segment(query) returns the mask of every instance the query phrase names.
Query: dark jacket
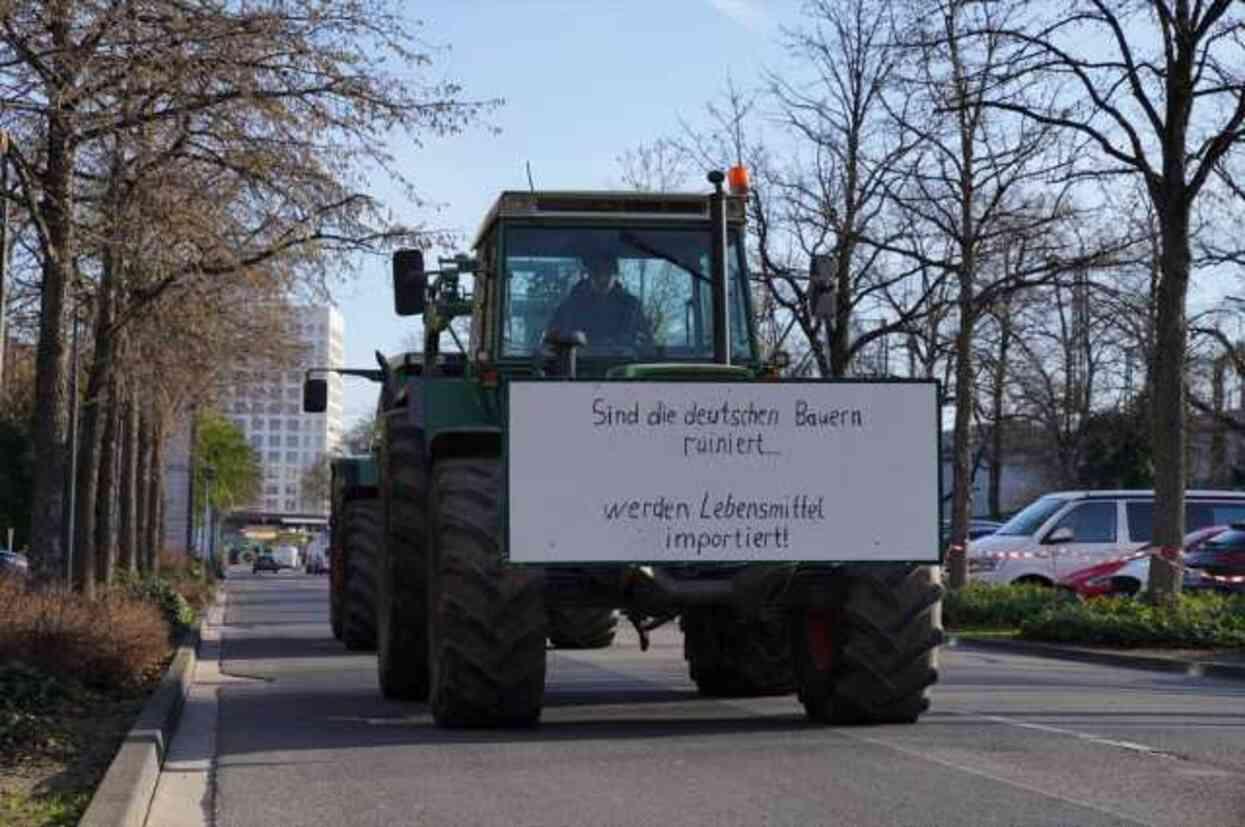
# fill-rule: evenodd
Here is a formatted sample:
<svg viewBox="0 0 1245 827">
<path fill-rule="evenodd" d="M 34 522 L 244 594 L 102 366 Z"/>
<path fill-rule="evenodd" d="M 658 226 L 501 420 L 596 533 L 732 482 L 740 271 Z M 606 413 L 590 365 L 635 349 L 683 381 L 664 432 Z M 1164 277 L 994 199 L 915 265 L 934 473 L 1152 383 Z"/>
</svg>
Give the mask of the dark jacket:
<svg viewBox="0 0 1245 827">
<path fill-rule="evenodd" d="M 576 285 L 557 308 L 549 325 L 550 329 L 564 336 L 579 330 L 585 333 L 589 351 L 595 346 L 646 346 L 651 338 L 651 332 L 640 302 L 616 282 L 606 294 L 595 293 L 587 279 Z"/>
</svg>

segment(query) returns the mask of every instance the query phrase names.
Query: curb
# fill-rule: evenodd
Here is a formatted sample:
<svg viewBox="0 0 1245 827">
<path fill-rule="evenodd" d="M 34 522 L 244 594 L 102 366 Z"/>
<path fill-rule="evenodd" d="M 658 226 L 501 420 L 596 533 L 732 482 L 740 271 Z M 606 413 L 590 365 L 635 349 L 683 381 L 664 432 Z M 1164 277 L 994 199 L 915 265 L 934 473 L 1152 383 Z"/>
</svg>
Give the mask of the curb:
<svg viewBox="0 0 1245 827">
<path fill-rule="evenodd" d="M 176 729 L 194 675 L 204 613 L 194 628 L 183 634 L 174 657 L 159 686 L 145 704 L 97 788 L 78 827 L 143 827 L 171 738 Z"/>
<path fill-rule="evenodd" d="M 1133 654 L 1128 652 L 1085 648 L 1038 642 L 948 635 L 946 646 L 998 651 L 1007 653 L 1144 670 L 1245 680 L 1245 663 L 1238 664 L 1170 656 Z"/>
</svg>

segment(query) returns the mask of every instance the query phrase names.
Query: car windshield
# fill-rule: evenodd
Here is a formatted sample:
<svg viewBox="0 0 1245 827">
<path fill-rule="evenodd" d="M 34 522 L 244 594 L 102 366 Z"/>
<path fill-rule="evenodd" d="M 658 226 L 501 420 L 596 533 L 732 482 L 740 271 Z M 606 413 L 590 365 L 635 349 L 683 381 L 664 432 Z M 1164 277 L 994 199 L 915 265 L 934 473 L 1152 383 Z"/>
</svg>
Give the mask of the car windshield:
<svg viewBox="0 0 1245 827">
<path fill-rule="evenodd" d="M 1014 516 L 995 531 L 994 535 L 1009 536 L 1031 536 L 1058 510 L 1067 503 L 1068 499 L 1061 497 L 1045 496 L 1032 503 Z"/>
<path fill-rule="evenodd" d="M 551 330 L 563 335 L 583 331 L 588 343 L 579 353 L 587 357 L 621 357 L 660 360 L 706 360 L 713 357 L 712 294 L 709 267 L 710 234 L 707 229 L 646 228 L 524 227 L 508 227 L 504 240 L 506 300 L 502 344 L 506 356 L 527 356 L 540 352 L 544 335 Z M 732 359 L 742 361 L 751 359 L 751 344 L 748 336 L 739 231 L 730 230 L 728 257 Z"/>
</svg>

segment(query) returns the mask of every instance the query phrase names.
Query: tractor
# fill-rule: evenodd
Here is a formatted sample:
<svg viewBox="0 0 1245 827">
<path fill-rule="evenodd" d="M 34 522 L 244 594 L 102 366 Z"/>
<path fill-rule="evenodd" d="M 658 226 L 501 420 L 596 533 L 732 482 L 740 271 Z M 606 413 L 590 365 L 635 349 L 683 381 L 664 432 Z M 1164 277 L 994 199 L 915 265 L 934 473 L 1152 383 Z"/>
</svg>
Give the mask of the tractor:
<svg viewBox="0 0 1245 827">
<path fill-rule="evenodd" d="M 383 532 L 375 584 L 379 688 L 387 698 L 427 701 L 437 725 L 448 727 L 526 726 L 538 722 L 543 707 L 548 639 L 556 618 L 627 618 L 646 649 L 649 631 L 678 619 L 691 678 L 703 695 L 717 697 L 795 693 L 811 721 L 838 724 L 914 722 L 926 711 L 942 636 L 939 527 L 939 386 L 933 381 L 800 380 L 783 377 L 784 354 L 760 354 L 746 272 L 746 172 L 710 172 L 710 193 L 503 191 L 485 217 L 471 250 L 426 268 L 422 250 L 398 250 L 392 258 L 395 311 L 423 319 L 423 352 L 382 360 L 377 461 Z"/>
</svg>

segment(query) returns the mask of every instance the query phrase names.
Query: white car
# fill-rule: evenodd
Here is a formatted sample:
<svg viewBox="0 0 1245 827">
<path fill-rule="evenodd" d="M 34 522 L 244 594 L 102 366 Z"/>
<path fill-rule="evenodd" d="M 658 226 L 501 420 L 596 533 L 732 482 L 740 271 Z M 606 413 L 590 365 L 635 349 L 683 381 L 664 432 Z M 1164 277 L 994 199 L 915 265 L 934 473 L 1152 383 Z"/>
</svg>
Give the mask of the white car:
<svg viewBox="0 0 1245 827">
<path fill-rule="evenodd" d="M 287 545 L 282 545 L 273 549 L 272 556 L 280 568 L 284 568 L 297 569 L 300 565 L 300 553 L 296 547 Z"/>
<path fill-rule="evenodd" d="M 1077 570 L 1115 558 L 1126 557 L 1151 541 L 1154 499 L 1153 490 L 1118 490 L 1114 491 L 1072 491 L 1052 493 L 1039 498 L 991 534 L 971 542 L 969 550 L 968 568 L 973 580 L 996 583 L 1026 582 L 1053 585 Z M 1245 493 L 1235 491 L 1193 490 L 1186 492 L 1186 529 L 1190 531 L 1245 519 Z"/>
</svg>

